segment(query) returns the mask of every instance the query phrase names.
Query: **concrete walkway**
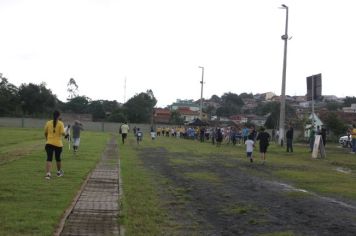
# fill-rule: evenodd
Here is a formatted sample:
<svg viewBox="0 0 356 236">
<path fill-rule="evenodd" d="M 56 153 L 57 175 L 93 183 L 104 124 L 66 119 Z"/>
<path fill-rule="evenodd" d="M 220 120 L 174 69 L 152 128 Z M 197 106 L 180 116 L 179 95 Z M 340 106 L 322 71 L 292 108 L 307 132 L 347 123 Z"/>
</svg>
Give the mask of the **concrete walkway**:
<svg viewBox="0 0 356 236">
<path fill-rule="evenodd" d="M 81 190 L 68 213 L 58 234 L 62 236 L 77 235 L 120 235 L 120 227 L 118 222 L 119 212 L 119 169 L 118 146 L 115 137 L 112 137 L 105 150 L 100 161 L 83 186 Z"/>
</svg>

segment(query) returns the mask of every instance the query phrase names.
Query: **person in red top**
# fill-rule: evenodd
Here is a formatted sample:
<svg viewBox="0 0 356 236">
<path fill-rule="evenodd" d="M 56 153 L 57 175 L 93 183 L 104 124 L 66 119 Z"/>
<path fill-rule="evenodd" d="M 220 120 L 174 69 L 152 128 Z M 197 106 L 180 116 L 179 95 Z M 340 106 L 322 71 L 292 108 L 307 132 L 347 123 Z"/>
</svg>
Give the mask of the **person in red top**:
<svg viewBox="0 0 356 236">
<path fill-rule="evenodd" d="M 61 168 L 61 156 L 63 144 L 62 140 L 62 136 L 64 136 L 65 135 L 64 126 L 63 122 L 59 120 L 60 116 L 60 112 L 58 111 L 54 111 L 53 116 L 53 120 L 49 120 L 46 124 L 44 130 L 45 137 L 46 139 L 46 143 L 45 148 L 47 156 L 46 167 L 46 173 L 45 178 L 49 180 L 51 177 L 51 168 L 53 156 L 54 153 L 56 161 L 57 169 L 57 176 L 59 177 L 63 176 L 64 172 Z"/>
</svg>

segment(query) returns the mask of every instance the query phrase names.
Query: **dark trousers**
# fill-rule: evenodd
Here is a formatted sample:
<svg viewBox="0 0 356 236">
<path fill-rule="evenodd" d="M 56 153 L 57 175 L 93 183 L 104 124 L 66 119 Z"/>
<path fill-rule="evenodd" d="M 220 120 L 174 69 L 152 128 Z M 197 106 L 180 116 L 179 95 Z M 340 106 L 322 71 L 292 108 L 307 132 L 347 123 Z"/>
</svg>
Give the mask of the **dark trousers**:
<svg viewBox="0 0 356 236">
<path fill-rule="evenodd" d="M 124 142 L 127 136 L 127 133 L 122 133 L 122 142 L 124 145 Z"/>
<path fill-rule="evenodd" d="M 292 142 L 293 144 L 293 139 L 289 138 L 287 138 L 287 152 L 290 152 L 288 151 L 293 152 L 293 147 Z"/>
<path fill-rule="evenodd" d="M 46 144 L 45 147 L 45 148 L 47 155 L 47 160 L 48 162 L 52 162 L 53 156 L 54 153 L 55 157 L 55 158 L 57 162 L 61 162 L 61 159 L 62 147 L 58 147 L 50 144 Z"/>
</svg>

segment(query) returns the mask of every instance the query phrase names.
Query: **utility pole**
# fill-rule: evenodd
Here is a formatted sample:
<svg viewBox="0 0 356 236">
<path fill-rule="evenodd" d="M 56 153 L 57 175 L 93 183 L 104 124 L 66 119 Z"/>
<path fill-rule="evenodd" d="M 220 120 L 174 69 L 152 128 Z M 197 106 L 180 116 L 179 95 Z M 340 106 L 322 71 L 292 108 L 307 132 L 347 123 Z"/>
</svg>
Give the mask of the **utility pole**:
<svg viewBox="0 0 356 236">
<path fill-rule="evenodd" d="M 125 76 L 124 83 L 124 104 L 126 101 L 126 78 Z"/>
<path fill-rule="evenodd" d="M 286 5 L 282 4 L 282 9 L 286 9 L 286 19 L 285 30 L 285 34 L 281 36 L 282 40 L 284 40 L 284 55 L 283 64 L 282 83 L 282 88 L 280 102 L 280 112 L 279 131 L 279 139 L 278 141 L 281 146 L 283 146 L 284 139 L 285 133 L 285 97 L 286 77 L 287 55 L 287 51 L 288 31 L 288 8 Z"/>
<path fill-rule="evenodd" d="M 315 113 L 314 106 L 314 75 L 312 75 L 312 93 L 311 91 L 312 95 L 312 128 L 314 129 L 315 122 L 314 113 Z"/>
<path fill-rule="evenodd" d="M 201 85 L 201 90 L 200 105 L 200 109 L 199 118 L 202 119 L 202 115 L 203 103 L 203 92 L 204 76 L 204 67 L 200 66 L 198 67 L 202 69 L 202 80 L 200 81 Z"/>
</svg>

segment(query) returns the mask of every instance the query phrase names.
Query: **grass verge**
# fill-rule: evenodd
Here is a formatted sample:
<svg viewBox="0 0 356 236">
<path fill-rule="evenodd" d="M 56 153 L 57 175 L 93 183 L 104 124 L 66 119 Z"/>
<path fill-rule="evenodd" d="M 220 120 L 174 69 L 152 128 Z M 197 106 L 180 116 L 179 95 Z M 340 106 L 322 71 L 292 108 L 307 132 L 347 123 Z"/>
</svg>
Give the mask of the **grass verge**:
<svg viewBox="0 0 356 236">
<path fill-rule="evenodd" d="M 153 173 L 152 173 L 145 169 L 137 154 L 137 147 L 135 142 L 133 139 L 129 139 L 125 145 L 120 144 L 119 149 L 121 172 L 121 176 L 123 183 L 123 189 L 124 195 L 122 200 L 121 198 L 121 204 L 123 208 L 122 214 L 120 218 L 122 223 L 125 227 L 125 231 L 126 235 L 162 235 L 162 232 L 168 223 L 165 220 L 165 213 L 160 205 L 160 201 L 153 178 Z"/>
<path fill-rule="evenodd" d="M 26 154 L 22 155 L 17 159 L 0 165 L 0 235 L 52 235 L 62 215 L 71 202 L 88 173 L 94 168 L 104 149 L 108 139 L 108 135 L 103 133 L 82 132 L 80 151 L 75 158 L 66 143 L 63 149 L 62 163 L 65 174 L 62 178 L 55 177 L 55 164 L 53 161 L 52 174 L 52 179 L 48 181 L 44 179 L 46 157 L 44 149 L 44 139 L 38 139 L 37 144 L 39 148 L 29 150 Z M 22 139 L 18 137 L 43 137 L 43 130 L 15 129 L 6 129 L 9 140 L 0 143 L 0 147 L 6 147 L 12 145 L 25 149 L 34 144 L 26 138 Z"/>
</svg>

